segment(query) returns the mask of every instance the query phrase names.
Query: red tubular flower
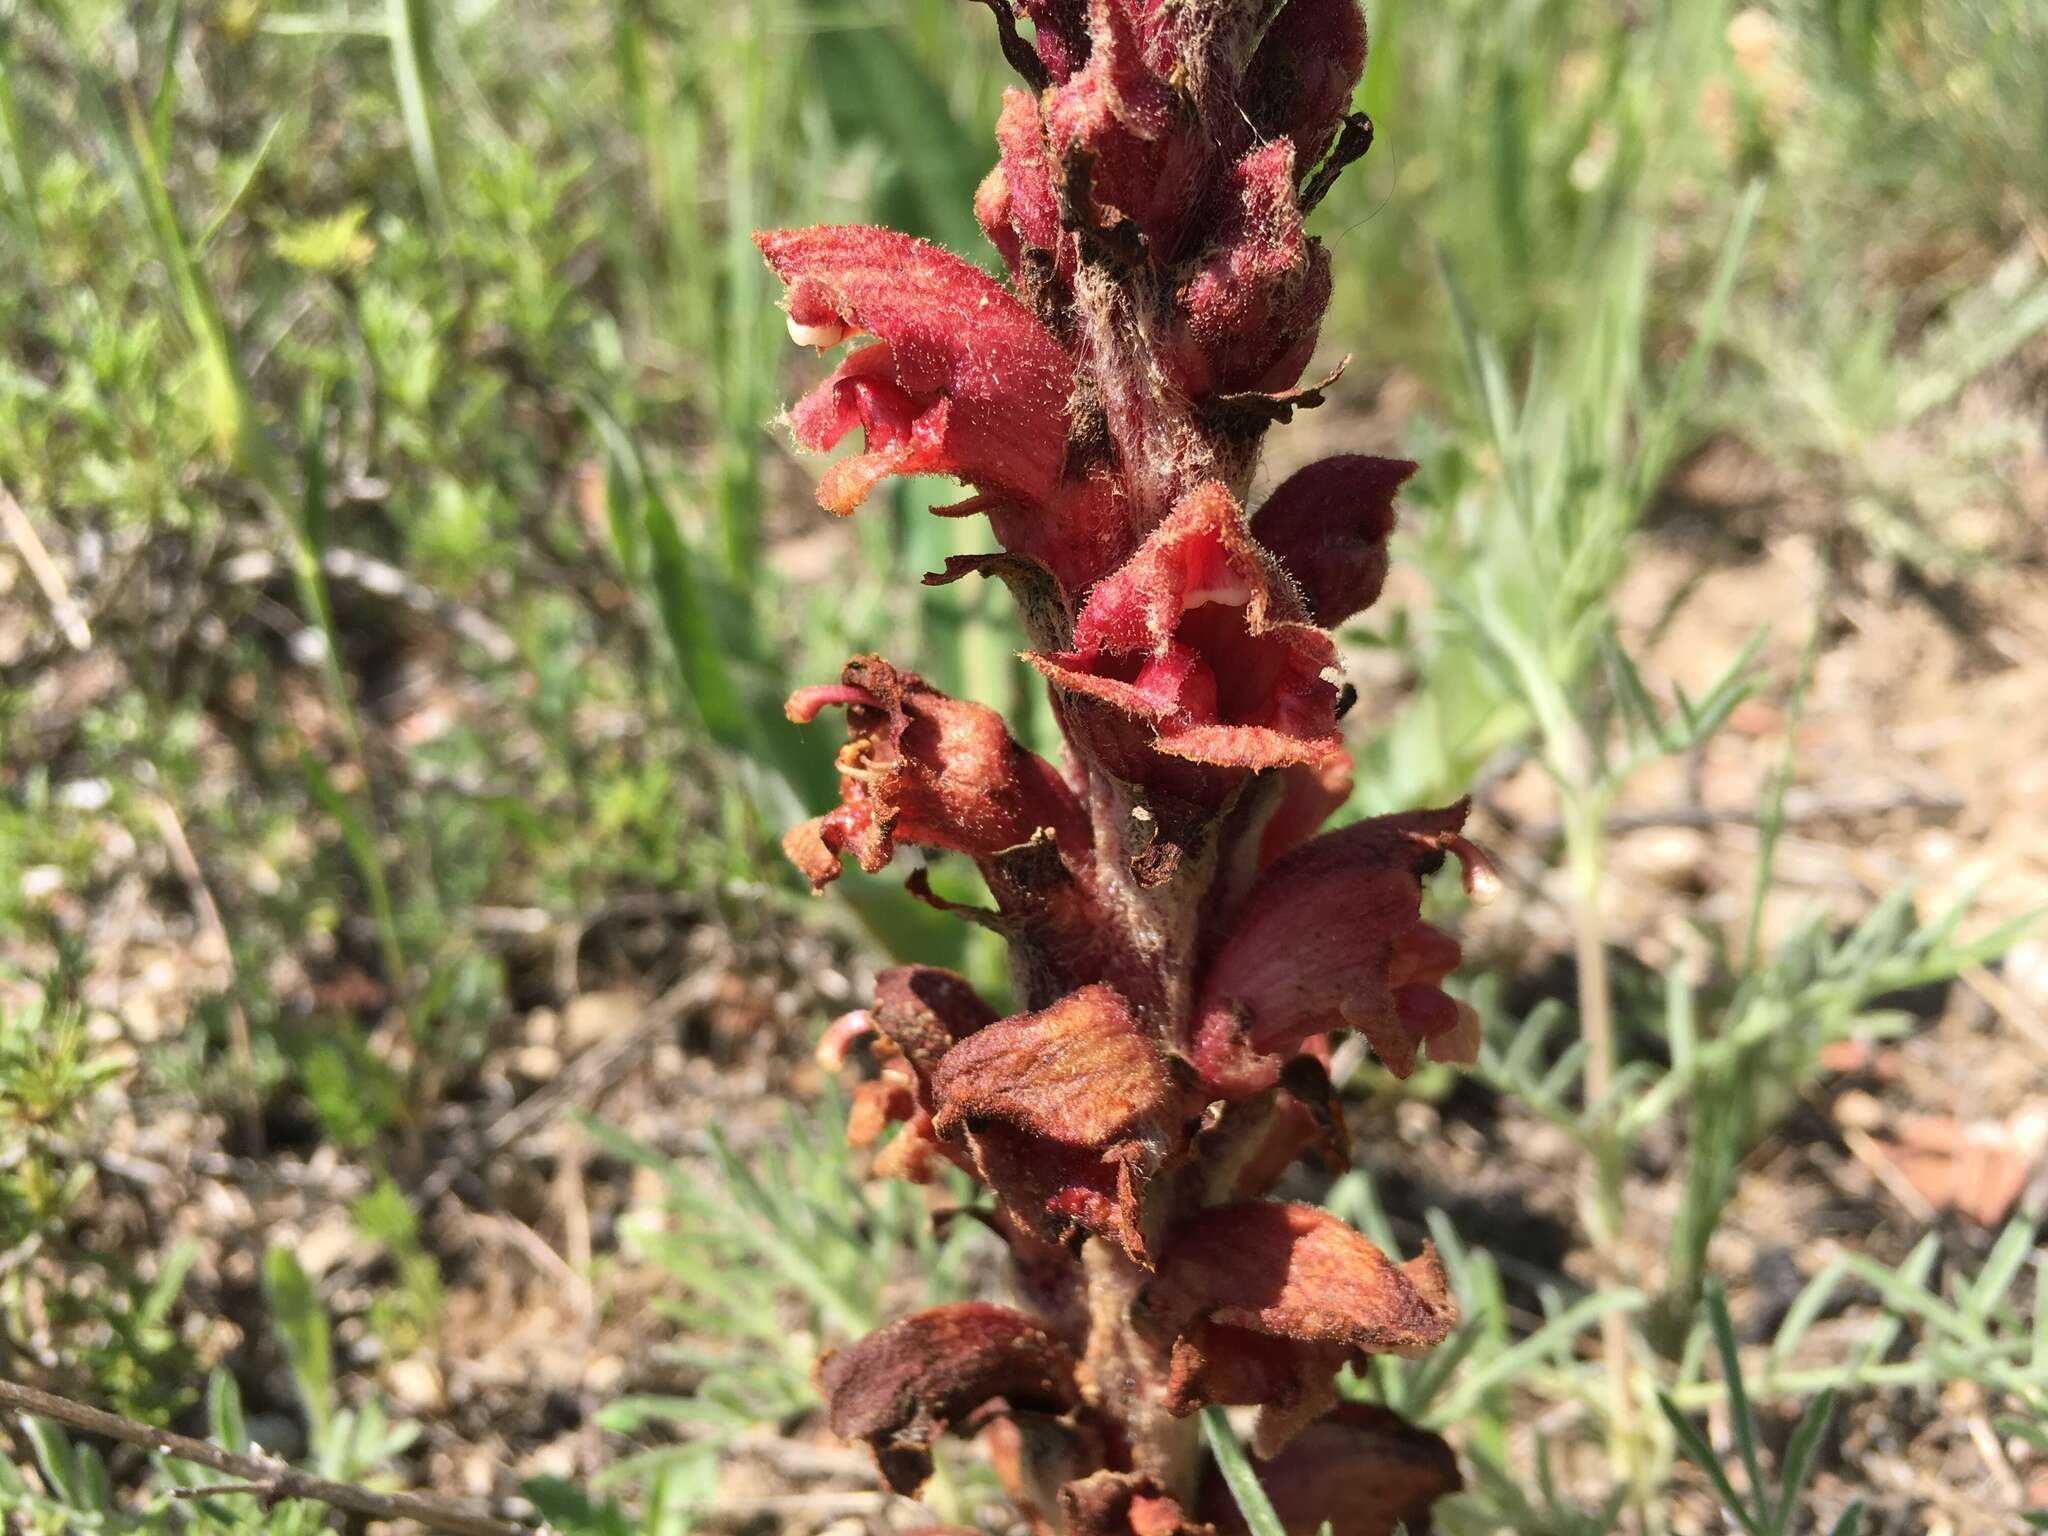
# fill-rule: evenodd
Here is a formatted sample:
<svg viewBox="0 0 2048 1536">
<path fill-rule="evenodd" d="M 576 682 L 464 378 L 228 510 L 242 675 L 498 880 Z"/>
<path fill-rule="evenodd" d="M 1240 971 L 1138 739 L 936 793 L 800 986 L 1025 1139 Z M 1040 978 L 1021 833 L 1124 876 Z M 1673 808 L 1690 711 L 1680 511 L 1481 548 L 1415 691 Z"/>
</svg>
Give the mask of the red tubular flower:
<svg viewBox="0 0 2048 1536">
<path fill-rule="evenodd" d="M 979 1030 L 946 1053 L 934 1075 L 935 1128 L 940 1135 L 963 1134 L 981 1174 L 1023 1228 L 1048 1241 L 1059 1241 L 1077 1228 L 1111 1238 L 1140 1261 L 1146 1253 L 1141 1204 L 1146 1184 L 1182 1142 L 1179 1094 L 1162 1047 L 1146 1036 L 1124 999 L 1109 986 L 1084 987 L 1039 1013 L 1016 1016 Z"/>
<path fill-rule="evenodd" d="M 1034 502 L 1051 498 L 1065 462 L 1067 401 L 1073 386 L 1073 363 L 1015 296 L 968 263 L 926 242 L 877 228 L 823 226 L 758 234 L 755 243 L 788 288 L 789 325 L 794 340 L 824 349 L 854 335 L 874 335 L 878 341 L 849 355 L 830 379 L 795 406 L 790 419 L 798 443 L 815 451 L 827 451 L 856 426 L 867 433 L 867 450 L 834 466 L 819 488 L 819 503 L 836 514 L 850 513 L 879 479 L 892 474 L 945 474 Z"/>
<path fill-rule="evenodd" d="M 1340 455 L 1310 464 L 1290 477 L 1267 498 L 1251 521 L 1252 533 L 1295 579 L 1314 622 L 1332 629 L 1371 605 L 1379 595 L 1388 567 L 1387 543 L 1395 524 L 1394 495 L 1418 467 L 1411 462 L 1360 455 Z"/>
<path fill-rule="evenodd" d="M 1246 75 L 1247 115 L 1263 140 L 1292 140 L 1300 166 L 1312 166 L 1330 148 L 1364 67 L 1366 48 L 1365 20 L 1353 0 L 1288 0 L 1265 33 Z"/>
<path fill-rule="evenodd" d="M 1443 810 L 1406 813 L 1362 822 L 1311 840 L 1272 862 L 1244 899 L 1236 922 L 1211 963 L 1202 985 L 1191 1054 L 1205 1080 L 1226 1096 L 1239 1097 L 1277 1079 L 1279 1057 L 1313 1036 L 1340 1029 L 1360 1030 L 1393 1073 L 1408 1076 L 1424 1041 L 1453 1035 L 1460 1025 L 1460 1008 L 1439 986 L 1460 959 L 1457 941 L 1420 920 L 1422 882 L 1451 852 L 1463 863 L 1468 892 L 1488 900 L 1499 882 L 1489 861 L 1460 833 L 1468 808 L 1463 801 Z"/>
<path fill-rule="evenodd" d="M 1303 1426 L 1335 1404 L 1334 1375 L 1344 1364 L 1374 1352 L 1416 1356 L 1444 1340 L 1457 1314 L 1433 1248 L 1399 1266 L 1337 1218 L 1316 1207 L 1263 1201 L 1209 1207 L 1179 1225 L 1143 1298 L 1150 1325 L 1173 1340 L 1166 1406 L 1183 1415 L 1213 1402 L 1262 1404 L 1253 1442 L 1261 1455 L 1272 1456 Z"/>
<path fill-rule="evenodd" d="M 1199 763 L 1237 769 L 1260 769 L 1318 762 L 1341 749 L 1335 716 L 1334 650 L 1327 635 L 1302 621 L 1291 584 L 1246 532 L 1238 506 L 1225 488 L 1211 482 L 1190 493 L 1123 567 L 1096 586 L 1078 616 L 1070 652 L 1026 656 L 1059 689 L 1100 701 L 1151 729 L 1157 751 Z"/>
<path fill-rule="evenodd" d="M 976 214 L 985 234 L 1001 255 L 1014 281 L 1025 283 L 1025 251 L 1047 256 L 1061 282 L 1071 282 L 1077 260 L 1071 241 L 1063 238 L 1058 198 L 1038 100 L 1021 90 L 1006 90 L 996 132 L 1001 158 L 977 193 Z"/>
<path fill-rule="evenodd" d="M 1304 236 L 1297 200 L 1295 147 L 1284 138 L 1251 151 L 1235 164 L 1217 193 L 1221 207 L 1214 242 L 1177 300 L 1182 334 L 1165 350 L 1181 388 L 1194 400 L 1223 393 L 1283 391 L 1297 382 L 1311 355 L 1331 292 L 1329 257 L 1319 241 Z"/>
<path fill-rule="evenodd" d="M 1094 229 L 1108 229 L 1128 219 L 1158 259 L 1172 256 L 1197 198 L 1212 150 L 1186 96 L 1172 83 L 1173 57 L 1152 5 L 1119 0 L 1092 0 L 1090 11 L 1091 49 L 1085 65 L 1048 96 L 1045 117 L 1052 148 L 1062 164 L 1080 164 L 1089 207 L 1079 211 Z"/>
<path fill-rule="evenodd" d="M 1020 0 L 1017 8 L 1034 23 L 1036 51 L 1053 81 L 1064 82 L 1086 61 L 1090 48 L 1088 21 L 1089 0 Z"/>
<path fill-rule="evenodd" d="M 926 1309 L 877 1331 L 846 1350 L 828 1354 L 819 1361 L 818 1381 L 835 1434 L 867 1443 L 887 1484 L 898 1493 L 913 1495 L 931 1473 L 930 1444 L 948 1430 L 974 1431 L 989 1412 L 1065 1413 L 1079 1406 L 1072 1353 L 1040 1323 L 1014 1310 L 979 1302 Z"/>
<path fill-rule="evenodd" d="M 1085 814 L 1056 770 L 1018 745 L 994 710 L 941 695 L 912 674 L 899 672 L 877 656 L 849 660 L 839 685 L 809 688 L 792 695 L 786 707 L 790 720 L 805 724 L 828 705 L 847 707 L 849 740 L 839 755 L 843 801 L 839 808 L 790 830 L 783 843 L 788 855 L 818 891 L 838 877 L 841 854 L 849 853 L 871 874 L 889 863 L 897 841 L 949 849 L 984 858 L 1027 842 L 1042 828 L 1050 829 L 1059 848 L 1080 852 L 1089 842 Z"/>
</svg>

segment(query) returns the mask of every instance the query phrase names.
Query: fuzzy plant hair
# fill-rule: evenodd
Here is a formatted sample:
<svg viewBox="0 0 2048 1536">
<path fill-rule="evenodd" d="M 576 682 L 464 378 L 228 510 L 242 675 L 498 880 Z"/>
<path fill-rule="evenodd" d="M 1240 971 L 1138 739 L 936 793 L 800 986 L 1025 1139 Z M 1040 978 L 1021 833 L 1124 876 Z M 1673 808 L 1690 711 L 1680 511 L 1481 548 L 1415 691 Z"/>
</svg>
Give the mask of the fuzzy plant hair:
<svg viewBox="0 0 2048 1536">
<path fill-rule="evenodd" d="M 1420 916 L 1424 882 L 1451 858 L 1479 897 L 1496 877 L 1462 833 L 1464 803 L 1316 831 L 1353 787 L 1338 720 L 1349 701 L 1330 632 L 1379 595 L 1405 462 L 1348 454 L 1310 464 L 1249 508 L 1262 438 L 1329 385 L 1302 381 L 1331 291 L 1331 258 L 1302 222 L 1372 132 L 1348 107 L 1365 61 L 1366 25 L 1352 0 L 987 0 L 1022 87 L 1007 91 L 975 214 L 1010 275 L 1007 286 L 934 245 L 879 228 L 814 226 L 756 236 L 786 292 L 790 335 L 821 353 L 860 339 L 788 415 L 797 444 L 823 453 L 857 430 L 861 449 L 832 463 L 817 496 L 829 512 L 851 514 L 884 476 L 947 474 L 972 491 L 939 515 L 985 517 L 995 547 L 923 579 L 999 578 L 1012 591 L 1065 744 L 1057 765 L 1020 746 L 1000 716 L 871 654 L 788 701 L 792 720 L 844 712 L 840 804 L 788 833 L 786 852 L 819 891 L 852 859 L 872 874 L 904 843 L 972 859 L 995 905 L 956 911 L 1007 940 L 1017 1013 L 1002 1017 L 958 974 L 917 964 L 883 972 L 870 1006 L 831 1027 L 820 1054 L 836 1067 L 860 1044 L 876 1069 L 856 1090 L 851 1131 L 885 1174 L 923 1181 L 950 1163 L 985 1185 L 1014 1265 L 1015 1306 L 968 1303 L 914 1312 L 824 1359 L 818 1375 L 835 1431 L 869 1446 L 890 1489 L 919 1490 L 940 1434 L 980 1435 L 1027 1522 L 1069 1536 L 1178 1536 L 1243 1529 L 1193 1417 L 1208 1404 L 1255 1406 L 1254 1463 L 1288 1532 L 1427 1532 L 1432 1501 L 1459 1485 L 1449 1447 L 1383 1409 L 1339 1399 L 1338 1372 L 1378 1351 L 1415 1356 L 1445 1339 L 1456 1313 L 1434 1251 L 1391 1258 L 1324 1209 L 1268 1197 L 1297 1156 L 1345 1164 L 1345 1128 L 1327 1069 L 1334 1036 L 1356 1031 L 1394 1074 L 1476 1051 L 1477 1020 L 1442 989 L 1460 946 Z"/>
</svg>

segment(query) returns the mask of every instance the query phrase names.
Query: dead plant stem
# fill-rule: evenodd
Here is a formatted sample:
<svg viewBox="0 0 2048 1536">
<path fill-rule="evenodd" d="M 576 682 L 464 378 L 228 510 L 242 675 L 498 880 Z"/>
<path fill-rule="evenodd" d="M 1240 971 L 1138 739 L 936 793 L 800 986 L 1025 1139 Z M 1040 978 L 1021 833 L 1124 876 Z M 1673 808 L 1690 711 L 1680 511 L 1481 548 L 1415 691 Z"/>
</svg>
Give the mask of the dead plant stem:
<svg viewBox="0 0 2048 1536">
<path fill-rule="evenodd" d="M 437 1499 L 408 1492 L 383 1493 L 357 1485 L 322 1478 L 267 1457 L 231 1453 L 206 1442 L 175 1434 L 37 1389 L 0 1379 L 0 1405 L 205 1467 L 247 1484 L 234 1490 L 271 1502 L 286 1499 L 309 1499 L 376 1521 L 408 1520 L 452 1536 L 531 1536 L 532 1528 L 495 1517 L 467 1511 Z"/>
<path fill-rule="evenodd" d="M 1602 1283 L 1613 1284 L 1621 1278 L 1620 1243 L 1624 1221 L 1622 1190 L 1622 1148 L 1616 1143 L 1612 1107 L 1607 1102 L 1614 1081 L 1615 1053 L 1610 980 L 1600 900 L 1603 875 L 1605 830 L 1601 796 L 1579 794 L 1570 825 L 1571 864 L 1576 878 L 1575 951 L 1581 1033 L 1587 1048 L 1583 1088 L 1592 1152 L 1587 1199 L 1588 1223 Z M 1601 1321 L 1602 1358 L 1607 1389 L 1610 1455 L 1631 1499 L 1637 1531 L 1646 1529 L 1646 1513 L 1642 1505 L 1628 1319 L 1619 1311 L 1609 1311 Z"/>
</svg>

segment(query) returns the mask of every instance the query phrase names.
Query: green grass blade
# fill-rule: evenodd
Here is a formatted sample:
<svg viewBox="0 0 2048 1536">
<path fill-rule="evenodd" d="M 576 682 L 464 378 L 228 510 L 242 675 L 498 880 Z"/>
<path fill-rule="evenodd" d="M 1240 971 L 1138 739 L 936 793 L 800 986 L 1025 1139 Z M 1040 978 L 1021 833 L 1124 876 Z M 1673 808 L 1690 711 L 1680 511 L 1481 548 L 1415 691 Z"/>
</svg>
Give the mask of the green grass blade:
<svg viewBox="0 0 2048 1536">
<path fill-rule="evenodd" d="M 31 163 L 14 83 L 14 71 L 10 48 L 11 38 L 9 29 L 0 29 L 0 186 L 6 191 L 8 207 L 19 212 L 19 224 L 32 247 L 41 248 L 42 232 L 35 200 L 27 178 L 27 166 Z"/>
<path fill-rule="evenodd" d="M 1251 1536 L 1286 1536 L 1285 1530 L 1230 1423 L 1225 1409 L 1217 1404 L 1202 1409 L 1202 1425 L 1205 1438 Z"/>
<path fill-rule="evenodd" d="M 1433 1421 L 1442 1424 L 1456 1424 L 1477 1409 L 1491 1391 L 1522 1378 L 1525 1372 L 1610 1313 L 1638 1311 L 1648 1303 L 1645 1294 L 1631 1289 L 1602 1291 L 1580 1299 L 1522 1339 L 1463 1376 L 1432 1412 Z"/>
<path fill-rule="evenodd" d="M 185 0 L 172 0 L 157 75 L 157 84 L 151 107 L 151 142 L 158 163 L 167 163 L 171 156 L 177 94 L 176 62 L 184 30 Z"/>
<path fill-rule="evenodd" d="M 1735 1334 L 1723 1291 L 1718 1281 L 1709 1280 L 1704 1289 L 1705 1302 L 1728 1393 L 1730 1425 L 1748 1478 L 1751 1498 L 1762 1501 L 1764 1487 L 1756 1437 L 1754 1414 L 1748 1399 Z"/>
<path fill-rule="evenodd" d="M 1669 1396 L 1659 1393 L 1659 1402 L 1686 1455 L 1712 1483 L 1727 1513 L 1739 1523 L 1748 1536 L 1767 1536 L 1739 1497 L 1712 1446 L 1701 1432 Z"/>
<path fill-rule="evenodd" d="M 249 1441 L 240 1390 L 232 1374 L 217 1367 L 209 1376 L 207 1395 L 207 1420 L 211 1434 L 217 1444 L 232 1454 L 247 1454 Z"/>
<path fill-rule="evenodd" d="M 1787 1445 L 1782 1466 L 1782 1484 L 1772 1519 L 1772 1536 L 1789 1536 L 1799 1500 L 1812 1467 L 1812 1458 L 1833 1417 L 1835 1394 L 1827 1390 L 1817 1397 L 1803 1415 Z"/>
<path fill-rule="evenodd" d="M 430 55 L 427 0 L 387 0 L 387 35 L 395 84 L 411 157 L 429 214 L 439 225 L 447 223 L 447 208 L 434 134 L 427 77 Z"/>
<path fill-rule="evenodd" d="M 79 1504 L 77 1466 L 69 1440 L 62 1428 L 51 1421 L 30 1415 L 22 1415 L 20 1422 L 46 1486 L 55 1497 L 75 1507 Z"/>
<path fill-rule="evenodd" d="M 312 1440 L 319 1446 L 334 1415 L 334 1364 L 328 1319 L 304 1271 L 290 1249 L 277 1245 L 266 1252 L 263 1271 L 264 1289 L 308 1419 Z"/>
</svg>

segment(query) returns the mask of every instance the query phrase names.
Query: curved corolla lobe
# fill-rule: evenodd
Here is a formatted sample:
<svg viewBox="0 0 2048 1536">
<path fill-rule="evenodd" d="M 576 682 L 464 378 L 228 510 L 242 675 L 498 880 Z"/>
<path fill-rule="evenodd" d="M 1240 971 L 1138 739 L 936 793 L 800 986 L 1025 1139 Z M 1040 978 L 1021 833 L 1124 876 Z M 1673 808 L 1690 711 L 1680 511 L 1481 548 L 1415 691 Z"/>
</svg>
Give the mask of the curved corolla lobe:
<svg viewBox="0 0 2048 1536">
<path fill-rule="evenodd" d="M 1488 859 L 1461 834 L 1469 802 L 1368 820 L 1316 837 L 1274 860 L 1253 884 L 1203 978 L 1190 1053 L 1205 1082 L 1228 1098 L 1256 1091 L 1277 1078 L 1281 1058 L 1311 1036 L 1348 1028 L 1363 1033 L 1389 1071 L 1407 1077 L 1423 1043 L 1441 1040 L 1455 1053 L 1470 1037 L 1465 1012 L 1440 986 L 1461 959 L 1457 940 L 1421 920 L 1422 884 L 1453 853 L 1462 861 L 1467 889 L 1475 901 L 1489 900 L 1499 881 Z"/>
<path fill-rule="evenodd" d="M 832 466 L 819 487 L 819 503 L 838 515 L 852 511 L 879 479 L 892 474 L 944 474 L 1037 503 L 1052 498 L 1066 458 L 1067 406 L 1074 382 L 1073 363 L 1016 295 L 975 267 L 932 244 L 895 232 L 858 225 L 757 232 L 754 243 L 789 288 L 787 306 L 792 337 L 822 350 L 856 334 L 878 340 L 850 354 L 827 381 L 802 399 L 789 414 L 794 437 L 806 449 L 826 452 L 857 426 L 867 433 L 866 450 Z"/>
<path fill-rule="evenodd" d="M 876 974 L 874 1000 L 868 1013 L 874 1029 L 899 1051 L 917 1077 L 921 1101 L 932 1109 L 932 1082 L 946 1054 L 958 1043 L 994 1023 L 999 1017 L 965 978 L 945 968 L 927 965 L 909 965 L 886 969 Z"/>
<path fill-rule="evenodd" d="M 920 1311 L 882 1328 L 843 1350 L 821 1356 L 816 1375 L 834 1434 L 863 1441 L 870 1447 L 886 1485 L 899 1494 L 913 1495 L 932 1472 L 930 1445 L 946 1431 L 973 1432 L 988 1412 L 1068 1413 L 1080 1405 L 1073 1354 L 1040 1323 L 1020 1312 L 986 1303 L 963 1303 Z"/>
<path fill-rule="evenodd" d="M 1293 577 L 1316 624 L 1333 629 L 1372 604 L 1378 598 L 1389 567 L 1388 542 L 1395 525 L 1394 496 L 1418 467 L 1409 461 L 1361 455 L 1338 455 L 1309 464 L 1282 483 L 1266 499 L 1250 522 L 1252 533 Z"/>
<path fill-rule="evenodd" d="M 1348 1402 L 1307 1426 L 1278 1455 L 1255 1463 L 1255 1470 L 1286 1536 L 1313 1536 L 1327 1523 L 1332 1536 L 1389 1536 L 1402 1527 L 1412 1536 L 1430 1536 L 1432 1502 L 1463 1488 L 1454 1453 L 1439 1435 L 1411 1425 L 1387 1408 Z M 1220 1536 L 1248 1536 L 1248 1528 L 1219 1471 L 1212 1464 L 1204 1481 L 1197 1509 Z"/>
<path fill-rule="evenodd" d="M 1261 1455 L 1274 1455 L 1297 1431 L 1336 1403 L 1333 1376 L 1344 1364 L 1376 1352 L 1415 1356 L 1443 1341 L 1456 1319 L 1456 1308 L 1433 1247 L 1398 1265 L 1340 1220 L 1318 1207 L 1253 1200 L 1206 1208 L 1176 1226 L 1142 1299 L 1141 1325 L 1173 1343 L 1165 1405 L 1178 1415 L 1215 1403 L 1261 1405 L 1253 1442 Z"/>
<path fill-rule="evenodd" d="M 1143 237 L 1145 253 L 1156 263 L 1171 260 L 1197 208 L 1213 159 L 1213 148 L 1188 95 L 1175 84 L 1172 51 L 1152 7 L 1128 5 L 1124 0 L 1092 0 L 1090 15 L 1091 47 L 1085 65 L 1045 97 L 1044 119 L 1053 154 L 1070 175 L 1069 189 L 1084 204 L 1071 212 L 1093 229 L 1108 230 L 1125 220 Z"/>
<path fill-rule="evenodd" d="M 1038 99 L 1014 87 L 1005 91 L 996 130 L 1000 159 L 976 193 L 975 212 L 985 234 L 1001 255 L 1012 277 L 1022 287 L 1027 281 L 1026 251 L 1038 255 L 1065 295 L 1077 266 L 1073 240 L 1061 228 L 1059 200 Z"/>
<path fill-rule="evenodd" d="M 838 808 L 790 830 L 783 849 L 818 891 L 838 877 L 841 855 L 850 854 L 870 874 L 887 865 L 898 842 L 950 849 L 984 860 L 1028 842 L 1042 829 L 1049 829 L 1059 849 L 1077 854 L 1089 843 L 1086 815 L 1057 770 L 1016 742 L 995 710 L 951 698 L 872 655 L 848 661 L 839 684 L 798 690 L 784 707 L 792 722 L 806 723 L 825 707 L 846 707 L 849 739 L 838 755 L 842 802 Z"/>
<path fill-rule="evenodd" d="M 1072 649 L 1058 653 L 1031 652 L 1025 658 L 1061 690 L 1101 702 L 1151 735 L 1157 751 L 1204 765 L 1246 771 L 1319 762 L 1342 749 L 1336 721 L 1335 650 L 1328 636 L 1305 621 L 1291 582 L 1247 533 L 1237 503 L 1223 485 L 1210 481 L 1189 492 L 1121 567 L 1094 586 L 1077 616 Z M 1103 743 L 1111 761 L 1131 758 L 1128 742 Z"/>
<path fill-rule="evenodd" d="M 1141 1218 L 1144 1193 L 1151 1178 L 1185 1143 L 1180 1089 L 1164 1051 L 1142 1028 L 1122 996 L 1111 987 L 1091 984 L 1040 1011 L 1007 1018 L 975 1032 L 944 1055 L 933 1080 L 935 1130 L 942 1136 L 963 1136 L 980 1172 L 1018 1223 L 1043 1240 L 1060 1241 L 1077 1228 L 1115 1240 L 1137 1263 L 1149 1262 Z"/>
</svg>

